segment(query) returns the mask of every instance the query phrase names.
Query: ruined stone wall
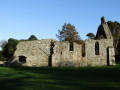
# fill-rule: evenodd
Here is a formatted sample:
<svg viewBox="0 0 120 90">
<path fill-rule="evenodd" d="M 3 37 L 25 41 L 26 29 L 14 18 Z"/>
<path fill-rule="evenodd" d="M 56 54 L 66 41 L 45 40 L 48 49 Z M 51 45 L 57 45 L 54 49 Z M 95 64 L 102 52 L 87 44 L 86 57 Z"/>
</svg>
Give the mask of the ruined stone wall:
<svg viewBox="0 0 120 90">
<path fill-rule="evenodd" d="M 70 43 L 68 42 L 55 42 L 54 52 L 52 62 L 53 66 L 76 66 L 76 67 L 80 65 L 80 62 L 82 58 L 82 48 L 80 44 L 73 43 L 73 51 L 70 51 Z"/>
<path fill-rule="evenodd" d="M 26 63 L 21 64 L 24 66 L 48 66 L 50 62 L 50 56 L 51 54 L 51 62 L 53 67 L 62 66 L 73 66 L 77 67 L 82 66 L 100 66 L 107 65 L 107 59 L 109 58 L 110 61 L 109 62 L 110 65 L 115 65 L 115 56 L 113 45 L 113 40 L 111 39 L 105 39 L 97 40 L 89 39 L 85 41 L 85 55 L 86 56 L 82 57 L 82 46 L 80 44 L 74 43 L 73 44 L 73 51 L 70 51 L 70 43 L 68 42 L 61 42 L 54 40 L 48 39 L 44 39 L 46 40 L 29 41 L 25 41 L 21 42 L 17 45 L 17 50 L 15 52 L 14 56 L 14 60 L 11 62 L 16 62 L 14 61 L 20 62 L 19 60 L 19 56 L 25 56 L 26 58 Z M 95 43 L 98 42 L 99 44 L 99 55 L 95 55 Z M 51 50 L 51 46 L 51 42 L 55 43 L 54 44 L 52 48 Z M 108 58 L 107 51 L 107 47 L 109 52 L 109 56 Z M 52 52 L 52 56 L 50 51 L 53 50 Z"/>
<path fill-rule="evenodd" d="M 20 42 L 17 46 L 17 50 L 15 51 L 14 58 L 15 56 L 14 61 L 18 60 L 17 61 L 19 62 L 19 56 L 25 56 L 26 58 L 26 63 L 22 65 L 27 66 L 48 66 L 48 61 L 50 53 L 50 48 L 51 40 L 45 40 L 47 39 L 43 40 L 31 41 L 26 41 Z"/>
<path fill-rule="evenodd" d="M 71 51 L 69 50 L 70 48 L 70 43 L 68 42 L 61 42 L 53 40 L 41 40 L 37 41 L 26 41 L 20 42 L 17 46 L 17 50 L 15 52 L 14 57 L 15 57 L 13 61 L 11 62 L 18 61 L 19 63 L 19 56 L 25 56 L 26 58 L 26 63 L 23 64 L 23 66 L 48 66 L 49 64 L 50 51 L 51 45 L 51 41 L 54 42 L 53 52 L 52 59 L 52 66 L 78 66 L 80 65 L 80 61 L 82 58 L 82 49 L 81 45 L 74 43 L 73 44 L 73 49 L 75 50 Z"/>
<path fill-rule="evenodd" d="M 5 65 L 3 64 L 7 61 L 0 61 L 0 65 Z"/>
<path fill-rule="evenodd" d="M 89 65 L 92 66 L 98 66 L 107 65 L 107 58 L 108 60 L 107 52 L 107 48 L 111 49 L 109 51 L 109 53 L 110 65 L 114 65 L 115 63 L 115 59 L 114 54 L 115 56 L 113 45 L 113 40 L 111 39 L 104 39 L 98 40 L 88 39 L 87 41 L 86 39 L 85 46 L 85 60 L 87 61 L 88 67 Z M 98 42 L 99 44 L 99 55 L 95 55 L 95 43 Z"/>
</svg>

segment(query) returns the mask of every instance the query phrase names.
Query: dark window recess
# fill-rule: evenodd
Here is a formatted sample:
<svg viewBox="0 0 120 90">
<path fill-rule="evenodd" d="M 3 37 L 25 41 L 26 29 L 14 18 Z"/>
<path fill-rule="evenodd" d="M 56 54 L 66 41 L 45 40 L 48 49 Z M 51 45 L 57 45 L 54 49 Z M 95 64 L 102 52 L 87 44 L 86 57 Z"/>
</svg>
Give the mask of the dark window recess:
<svg viewBox="0 0 120 90">
<path fill-rule="evenodd" d="M 97 41 L 95 44 L 95 55 L 99 55 L 99 43 Z"/>
<path fill-rule="evenodd" d="M 24 63 L 26 63 L 26 57 L 24 56 L 19 56 L 19 62 Z"/>
<path fill-rule="evenodd" d="M 85 42 L 82 47 L 82 56 L 85 57 Z"/>
<path fill-rule="evenodd" d="M 70 42 L 69 51 L 74 51 L 74 45 L 75 44 L 71 43 Z"/>
<path fill-rule="evenodd" d="M 54 49 L 55 45 L 53 41 L 51 41 L 50 48 L 50 53 L 49 57 L 48 64 L 51 68 L 52 65 L 52 56 L 54 53 Z"/>
</svg>

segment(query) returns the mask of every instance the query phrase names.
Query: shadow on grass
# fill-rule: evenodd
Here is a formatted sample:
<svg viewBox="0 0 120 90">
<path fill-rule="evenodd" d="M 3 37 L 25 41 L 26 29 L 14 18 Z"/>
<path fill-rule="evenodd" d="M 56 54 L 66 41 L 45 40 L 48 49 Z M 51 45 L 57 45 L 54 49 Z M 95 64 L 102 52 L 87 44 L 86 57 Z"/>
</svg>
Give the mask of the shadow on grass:
<svg viewBox="0 0 120 90">
<path fill-rule="evenodd" d="M 91 68 L 92 67 L 86 68 L 53 68 L 45 67 L 37 68 L 19 67 L 9 68 L 1 67 L 0 78 L 0 90 L 120 90 L 120 67 L 105 67 L 99 68 L 101 67 Z"/>
</svg>

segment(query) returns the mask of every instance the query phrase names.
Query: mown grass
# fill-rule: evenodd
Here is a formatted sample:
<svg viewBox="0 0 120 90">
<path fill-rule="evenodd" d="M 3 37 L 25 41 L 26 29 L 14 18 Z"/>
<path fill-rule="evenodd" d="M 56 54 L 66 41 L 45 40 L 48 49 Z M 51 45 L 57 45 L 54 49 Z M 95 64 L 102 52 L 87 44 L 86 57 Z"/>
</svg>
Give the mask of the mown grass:
<svg viewBox="0 0 120 90">
<path fill-rule="evenodd" d="M 94 67 L 76 68 L 58 68 L 42 67 L 38 68 L 18 67 L 0 67 L 0 90 L 120 90 L 120 66 L 118 65 L 119 66 L 101 67 Z"/>
</svg>

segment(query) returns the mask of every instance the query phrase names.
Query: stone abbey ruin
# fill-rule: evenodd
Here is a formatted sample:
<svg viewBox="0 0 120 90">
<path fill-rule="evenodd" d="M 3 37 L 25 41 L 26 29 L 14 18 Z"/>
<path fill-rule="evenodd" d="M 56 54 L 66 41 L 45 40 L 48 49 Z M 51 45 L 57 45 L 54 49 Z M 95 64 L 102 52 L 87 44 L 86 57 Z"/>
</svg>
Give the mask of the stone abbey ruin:
<svg viewBox="0 0 120 90">
<path fill-rule="evenodd" d="M 101 23 L 103 29 L 105 33 L 106 38 L 104 39 L 89 39 L 85 40 L 84 45 L 78 44 L 76 43 L 62 42 L 50 39 L 37 40 L 33 41 L 21 41 L 17 46 L 17 48 L 14 54 L 14 58 L 11 62 L 11 63 L 15 63 L 16 62 L 22 65 L 23 66 L 37 66 L 35 67 L 44 66 L 51 66 L 55 67 L 60 66 L 72 66 L 76 67 L 87 66 L 98 66 L 111 65 L 115 65 L 115 51 L 113 45 L 113 38 L 109 28 L 106 22 L 105 21 Z"/>
</svg>

